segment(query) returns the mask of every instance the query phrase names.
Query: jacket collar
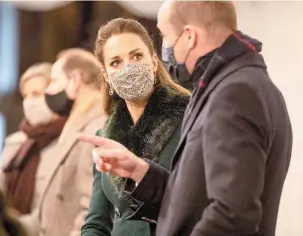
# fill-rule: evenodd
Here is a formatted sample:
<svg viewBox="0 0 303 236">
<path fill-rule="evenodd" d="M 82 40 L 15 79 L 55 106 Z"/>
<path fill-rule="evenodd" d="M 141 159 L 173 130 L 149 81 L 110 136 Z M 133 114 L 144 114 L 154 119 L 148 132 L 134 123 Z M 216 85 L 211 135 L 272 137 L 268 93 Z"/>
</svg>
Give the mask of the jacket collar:
<svg viewBox="0 0 303 236">
<path fill-rule="evenodd" d="M 115 110 L 104 129 L 103 134 L 106 137 L 114 140 L 122 144 L 138 156 L 142 158 L 146 158 L 158 163 L 162 151 L 167 143 L 169 142 L 177 128 L 181 125 L 185 109 L 189 100 L 189 96 L 186 96 L 163 87 L 155 88 L 142 115 L 136 124 L 134 125 L 131 117 L 126 106 L 125 101 L 121 100 L 118 103 Z M 116 188 L 118 194 L 122 193 L 120 190 L 125 179 L 115 176 L 109 175 L 110 180 Z"/>
</svg>

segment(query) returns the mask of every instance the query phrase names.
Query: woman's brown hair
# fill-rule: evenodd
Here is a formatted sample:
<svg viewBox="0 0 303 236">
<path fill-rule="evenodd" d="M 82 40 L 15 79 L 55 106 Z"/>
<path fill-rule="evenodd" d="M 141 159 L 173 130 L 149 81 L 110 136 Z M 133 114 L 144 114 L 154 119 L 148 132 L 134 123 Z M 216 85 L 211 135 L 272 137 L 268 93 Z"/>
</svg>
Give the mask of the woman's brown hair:
<svg viewBox="0 0 303 236">
<path fill-rule="evenodd" d="M 132 33 L 138 35 L 149 49 L 150 55 L 154 55 L 156 52 L 152 40 L 147 31 L 138 21 L 131 19 L 117 18 L 100 27 L 95 44 L 95 54 L 103 66 L 104 68 L 104 56 L 103 49 L 108 39 L 115 35 L 126 33 Z M 182 87 L 172 80 L 169 74 L 158 56 L 158 65 L 156 75 L 157 81 L 155 87 L 160 86 L 165 87 L 171 90 L 172 92 L 177 93 L 184 95 L 189 95 L 189 91 Z M 104 77 L 102 76 L 100 79 L 104 90 L 103 95 L 103 99 L 105 110 L 109 115 L 112 113 L 112 109 L 116 102 L 114 98 L 109 95 L 109 86 Z"/>
</svg>

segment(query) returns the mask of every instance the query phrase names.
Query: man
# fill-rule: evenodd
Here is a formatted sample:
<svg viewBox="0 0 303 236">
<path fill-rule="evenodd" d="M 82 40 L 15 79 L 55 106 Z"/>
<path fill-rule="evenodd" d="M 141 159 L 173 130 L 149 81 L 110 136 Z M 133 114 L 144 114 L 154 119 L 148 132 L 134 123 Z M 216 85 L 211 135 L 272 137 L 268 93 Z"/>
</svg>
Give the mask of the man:
<svg viewBox="0 0 303 236">
<path fill-rule="evenodd" d="M 39 213 L 40 229 L 39 236 L 72 236 L 80 235 L 80 229 L 84 221 L 88 208 L 91 194 L 92 180 L 92 163 L 91 153 L 93 145 L 84 143 L 78 141 L 77 137 L 80 133 L 93 134 L 99 129 L 103 127 L 107 117 L 102 107 L 101 92 L 100 86 L 98 86 L 98 80 L 101 70 L 98 60 L 90 53 L 81 49 L 69 49 L 59 54 L 57 61 L 53 65 L 51 73 L 52 81 L 47 89 L 46 100 L 47 104 L 53 111 L 62 116 L 69 116 L 66 124 L 60 136 L 56 151 L 52 155 L 54 164 L 50 166 L 47 173 L 50 180 L 42 197 Z"/>
<path fill-rule="evenodd" d="M 291 157 L 292 139 L 291 125 L 283 97 L 279 91 L 269 78 L 263 58 L 259 53 L 261 49 L 261 43 L 237 31 L 235 7 L 230 1 L 208 1 L 193 2 L 187 1 L 168 1 L 162 7 L 158 16 L 158 26 L 163 35 L 163 46 L 172 48 L 174 59 L 180 64 L 184 64 L 191 75 L 190 80 L 195 87 L 183 121 L 181 139 L 172 162 L 170 175 L 162 167 L 136 156 L 120 144 L 107 139 L 87 136 L 82 136 L 81 140 L 100 146 L 96 151 L 95 162 L 98 170 L 129 178 L 125 184 L 125 191 L 142 203 L 136 210 L 142 214 L 142 220 L 152 221 L 157 220 L 157 236 L 233 236 L 237 235 L 274 236 L 280 195 Z"/>
</svg>

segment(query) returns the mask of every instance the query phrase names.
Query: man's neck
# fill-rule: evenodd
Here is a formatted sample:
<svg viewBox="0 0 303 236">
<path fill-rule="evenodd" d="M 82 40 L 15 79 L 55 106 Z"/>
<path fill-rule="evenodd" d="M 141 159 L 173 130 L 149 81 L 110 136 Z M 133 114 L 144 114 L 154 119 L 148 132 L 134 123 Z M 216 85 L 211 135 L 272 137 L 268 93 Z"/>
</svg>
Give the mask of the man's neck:
<svg viewBox="0 0 303 236">
<path fill-rule="evenodd" d="M 200 44 L 200 48 L 199 46 L 192 52 L 192 56 L 190 64 L 193 67 L 190 67 L 189 66 L 191 74 L 193 72 L 198 61 L 203 57 L 215 50 L 221 47 L 226 40 L 233 32 L 229 30 L 224 30 L 226 31 L 222 31 L 218 32 L 216 36 L 213 36 L 213 38 L 206 40 L 210 43 L 205 44 L 205 43 Z"/>
<path fill-rule="evenodd" d="M 101 91 L 96 90 L 91 88 L 85 87 L 87 88 L 82 88 L 75 100 L 73 108 L 71 112 L 71 115 L 75 109 L 76 110 L 82 109 L 87 106 L 88 103 L 92 103 L 93 102 L 92 100 L 96 100 L 100 99 L 100 104 L 101 102 Z"/>
<path fill-rule="evenodd" d="M 73 107 L 68 119 L 60 136 L 59 141 L 62 142 L 65 138 L 70 128 L 73 128 L 74 124 L 75 124 L 81 120 L 87 113 L 91 109 L 98 104 L 98 108 L 99 106 L 101 111 L 103 108 L 101 93 L 100 91 L 90 88 L 88 89 L 82 90 L 78 95 L 76 99 Z"/>
</svg>

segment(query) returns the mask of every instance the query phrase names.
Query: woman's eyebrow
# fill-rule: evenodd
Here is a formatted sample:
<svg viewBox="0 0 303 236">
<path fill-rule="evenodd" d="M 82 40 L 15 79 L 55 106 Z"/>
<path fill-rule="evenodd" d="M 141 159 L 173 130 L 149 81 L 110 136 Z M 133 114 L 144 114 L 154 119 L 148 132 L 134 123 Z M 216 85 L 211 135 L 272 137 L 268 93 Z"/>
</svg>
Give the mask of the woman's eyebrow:
<svg viewBox="0 0 303 236">
<path fill-rule="evenodd" d="M 143 50 L 141 48 L 137 48 L 132 50 L 128 53 L 131 54 L 133 54 L 137 52 L 138 51 Z"/>
</svg>

